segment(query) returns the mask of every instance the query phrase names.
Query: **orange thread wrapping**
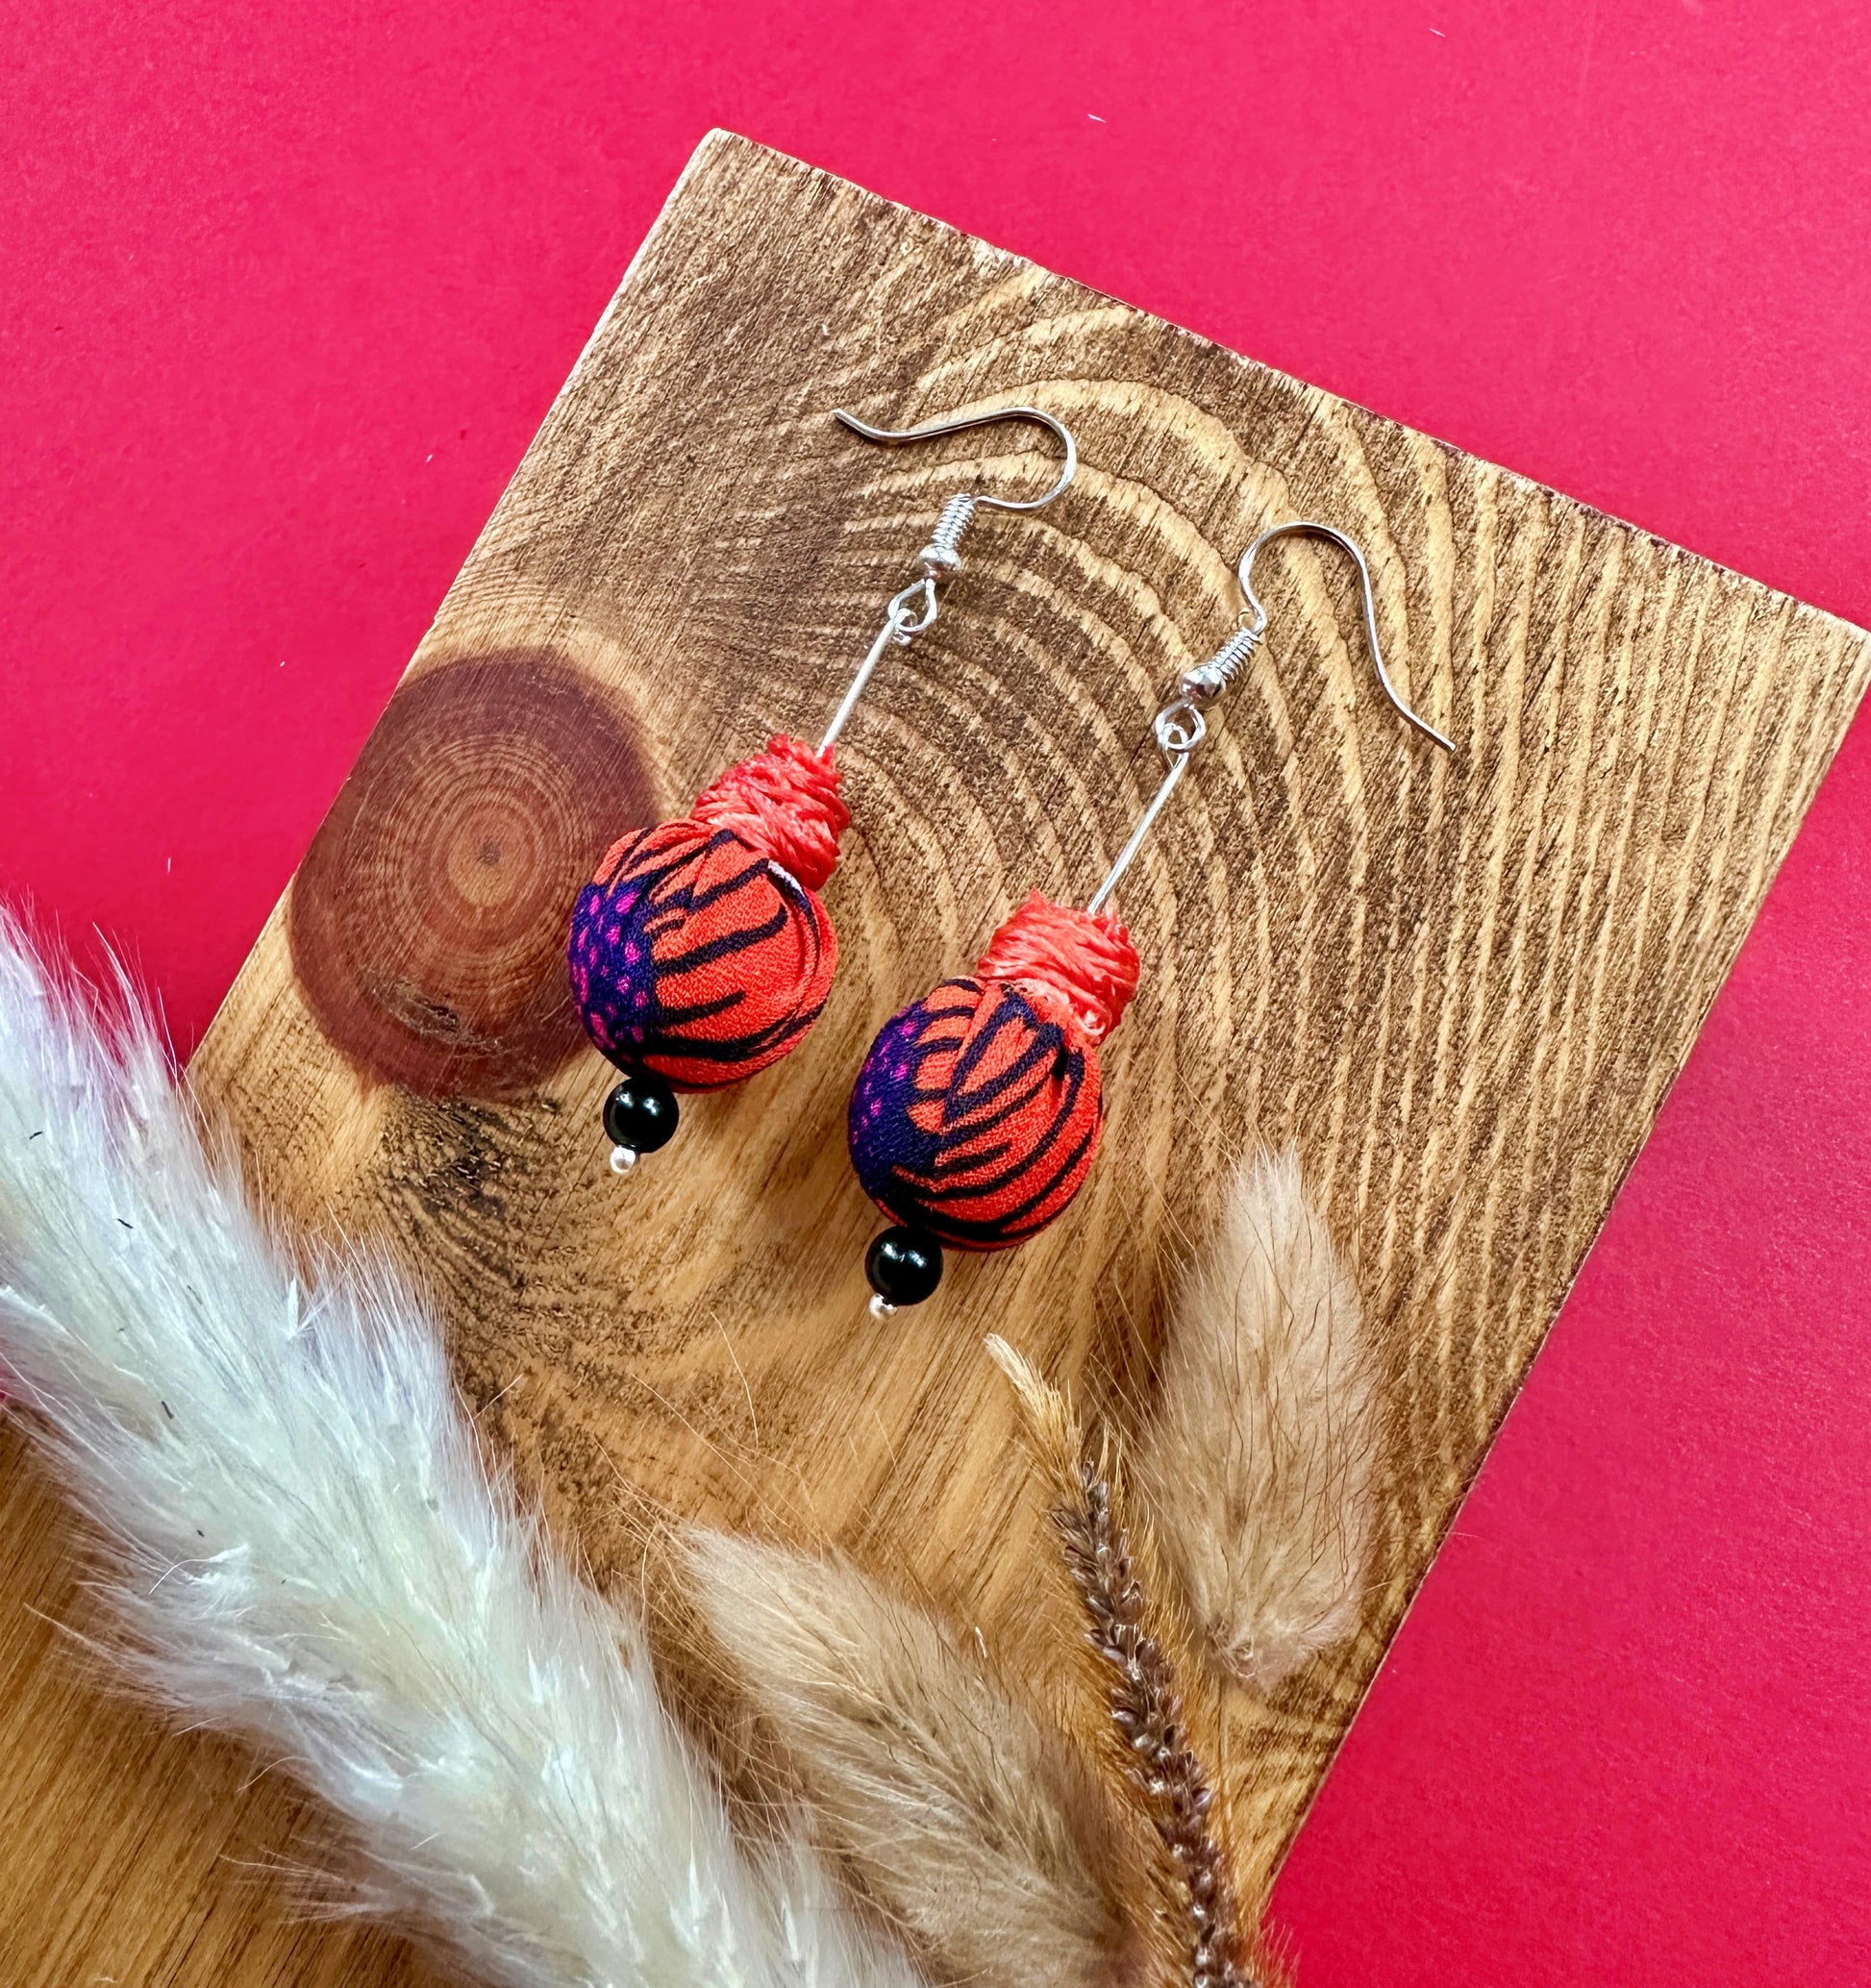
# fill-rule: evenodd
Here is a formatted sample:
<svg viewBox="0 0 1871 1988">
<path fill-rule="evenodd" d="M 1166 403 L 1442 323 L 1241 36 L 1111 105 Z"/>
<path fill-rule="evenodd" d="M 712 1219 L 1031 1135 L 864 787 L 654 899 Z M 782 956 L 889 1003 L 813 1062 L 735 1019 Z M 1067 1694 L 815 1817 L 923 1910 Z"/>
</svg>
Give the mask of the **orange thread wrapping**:
<svg viewBox="0 0 1871 1988">
<path fill-rule="evenodd" d="M 796 738 L 775 735 L 765 750 L 731 767 L 698 797 L 688 818 L 707 831 L 727 829 L 813 891 L 823 886 L 836 866 L 840 837 L 851 817 L 839 795 L 839 779 L 829 749 L 822 755 Z"/>
<path fill-rule="evenodd" d="M 1016 983 L 1042 1006 L 1063 1010 L 1090 1043 L 1099 1044 L 1114 1029 L 1135 992 L 1141 969 L 1137 954 L 1124 927 L 1114 917 L 1057 904 L 1035 891 L 999 929 L 976 967 L 980 978 Z"/>
</svg>

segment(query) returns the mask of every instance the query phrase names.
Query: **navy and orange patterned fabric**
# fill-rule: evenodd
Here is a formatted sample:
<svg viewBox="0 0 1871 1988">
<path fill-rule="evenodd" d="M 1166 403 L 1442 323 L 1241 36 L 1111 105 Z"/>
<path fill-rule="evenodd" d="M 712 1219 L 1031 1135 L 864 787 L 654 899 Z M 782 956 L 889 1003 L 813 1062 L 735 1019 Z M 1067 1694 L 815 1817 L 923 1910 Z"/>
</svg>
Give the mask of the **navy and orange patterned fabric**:
<svg viewBox="0 0 1871 1988">
<path fill-rule="evenodd" d="M 791 739 L 775 738 L 765 753 L 734 767 L 701 796 L 687 816 L 630 833 L 614 844 L 578 898 L 572 916 L 568 961 L 573 994 L 591 1042 L 619 1067 L 648 1066 L 680 1090 L 711 1090 L 744 1079 L 782 1057 L 805 1036 L 826 1003 L 836 961 L 836 936 L 816 892 L 836 865 L 838 837 L 848 821 L 830 758 Z"/>
<path fill-rule="evenodd" d="M 896 1014 L 874 1040 L 852 1095 L 847 1128 L 853 1163 L 864 1190 L 887 1215 L 958 1249 L 983 1251 L 1010 1247 L 1031 1238 L 1060 1214 L 1077 1194 L 1096 1156 L 1104 1121 L 1097 1045 L 1115 1024 L 1136 984 L 1136 955 L 1121 926 L 1035 896 L 1001 929 L 973 975 L 950 980 Z"/>
</svg>

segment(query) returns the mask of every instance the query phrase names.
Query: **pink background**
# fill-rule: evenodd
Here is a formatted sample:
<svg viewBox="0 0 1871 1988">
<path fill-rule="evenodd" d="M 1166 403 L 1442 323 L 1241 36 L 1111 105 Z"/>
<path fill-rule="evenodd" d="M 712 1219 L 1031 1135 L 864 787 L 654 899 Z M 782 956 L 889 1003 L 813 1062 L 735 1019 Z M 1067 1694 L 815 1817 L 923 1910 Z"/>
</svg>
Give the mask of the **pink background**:
<svg viewBox="0 0 1871 1988">
<path fill-rule="evenodd" d="M 123 944 L 162 992 L 185 1046 L 204 1026 L 683 161 L 710 124 L 730 125 L 1535 477 L 1857 620 L 1870 622 L 1871 9 L 1711 0 L 1302 0 L 1274 5 L 782 5 L 263 0 L 243 7 L 13 0 L 0 96 L 1 884 L 77 935 L 95 922 Z M 1871 1979 L 1866 1291 L 1871 1064 L 1863 989 L 1871 954 L 1871 728 L 1849 740 L 1697 1050 L 1308 1826 L 1276 1898 L 1307 1985 Z"/>
</svg>

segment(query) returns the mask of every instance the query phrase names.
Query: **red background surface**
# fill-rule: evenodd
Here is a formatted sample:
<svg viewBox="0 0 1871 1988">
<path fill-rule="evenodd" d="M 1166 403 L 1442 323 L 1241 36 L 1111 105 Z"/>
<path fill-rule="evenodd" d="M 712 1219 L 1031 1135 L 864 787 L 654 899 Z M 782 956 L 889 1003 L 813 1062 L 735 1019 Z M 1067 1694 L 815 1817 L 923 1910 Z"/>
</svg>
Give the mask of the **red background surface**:
<svg viewBox="0 0 1871 1988">
<path fill-rule="evenodd" d="M 0 96 L 0 885 L 76 935 L 102 926 L 160 987 L 184 1045 L 204 1026 L 685 158 L 710 124 L 730 125 L 1542 480 L 1859 621 L 1871 621 L 1863 548 L 1871 474 L 1870 10 L 1715 0 L 1288 0 L 1279 5 L 614 5 L 262 0 L 240 9 L 12 0 Z M 1871 728 L 1848 741 L 1746 951 L 1306 1829 L 1276 1898 L 1306 1985 L 1871 1980 L 1871 1590 L 1866 1461 L 1871 1058 L 1863 992 L 1871 953 Z"/>
</svg>

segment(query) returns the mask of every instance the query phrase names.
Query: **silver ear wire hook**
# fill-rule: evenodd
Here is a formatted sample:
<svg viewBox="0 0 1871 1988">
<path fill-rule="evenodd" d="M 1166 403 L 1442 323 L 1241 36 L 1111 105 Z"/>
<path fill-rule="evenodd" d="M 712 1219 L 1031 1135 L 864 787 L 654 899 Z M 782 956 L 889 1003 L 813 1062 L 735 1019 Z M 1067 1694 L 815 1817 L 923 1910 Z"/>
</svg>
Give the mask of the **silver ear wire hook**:
<svg viewBox="0 0 1871 1988">
<path fill-rule="evenodd" d="M 1064 422 L 1042 408 L 990 408 L 986 413 L 952 413 L 937 421 L 927 421 L 919 428 L 874 428 L 844 408 L 833 408 L 833 416 L 866 441 L 935 441 L 937 435 L 959 435 L 970 428 L 986 428 L 991 421 L 1036 421 L 1056 434 L 1065 454 L 1057 482 L 1042 497 L 992 497 L 983 490 L 950 498 L 943 509 L 965 502 L 971 509 L 985 505 L 992 510 L 1044 510 L 1055 497 L 1064 497 L 1078 472 L 1078 445 Z"/>
<path fill-rule="evenodd" d="M 1308 534 L 1323 537 L 1338 545 L 1354 561 L 1360 581 L 1363 616 L 1368 645 L 1377 679 L 1388 701 L 1407 723 L 1445 751 L 1454 753 L 1454 742 L 1417 714 L 1399 694 L 1387 674 L 1377 625 L 1373 584 L 1364 556 L 1357 542 L 1337 528 L 1314 521 L 1298 520 L 1280 523 L 1261 532 L 1243 553 L 1236 568 L 1239 584 L 1251 619 L 1242 633 L 1252 632 L 1257 643 L 1265 632 L 1268 616 L 1252 586 L 1252 565 L 1260 549 L 1278 536 Z M 1225 688 L 1235 670 L 1225 668 L 1213 695 Z"/>
<path fill-rule="evenodd" d="M 1052 486 L 1037 498 L 1020 500 L 978 492 L 960 492 L 946 500 L 918 559 L 922 574 L 889 601 L 884 625 L 833 718 L 819 748 L 821 755 L 832 749 L 887 647 L 906 644 L 932 626 L 939 613 L 937 584 L 960 566 L 960 541 L 980 508 L 1030 513 L 1051 503 L 1070 485 L 1077 468 L 1076 445 L 1070 430 L 1054 416 L 1035 408 L 1019 407 L 944 418 L 908 430 L 894 431 L 875 427 L 845 410 L 835 410 L 836 419 L 865 439 L 891 445 L 931 439 L 1000 421 L 1028 420 L 1047 428 L 1062 442 L 1064 454 L 1060 473 Z"/>
<path fill-rule="evenodd" d="M 1378 680 L 1388 701 L 1407 723 L 1447 752 L 1455 751 L 1452 741 L 1417 714 L 1397 692 L 1385 665 L 1377 625 L 1373 585 L 1364 556 L 1356 541 L 1332 525 L 1298 519 L 1268 527 L 1242 553 L 1236 571 L 1245 606 L 1240 625 L 1206 662 L 1185 672 L 1178 683 L 1179 696 L 1158 713 L 1154 727 L 1159 744 L 1169 763 L 1167 772 L 1126 844 L 1085 908 L 1098 913 L 1140 849 L 1154 822 L 1182 779 L 1190 758 L 1209 733 L 1203 708 L 1214 702 L 1245 667 L 1263 641 L 1269 615 L 1252 586 L 1253 564 L 1260 549 L 1273 539 L 1289 534 L 1313 534 L 1334 541 L 1352 558 L 1360 575 L 1365 633 Z"/>
</svg>

